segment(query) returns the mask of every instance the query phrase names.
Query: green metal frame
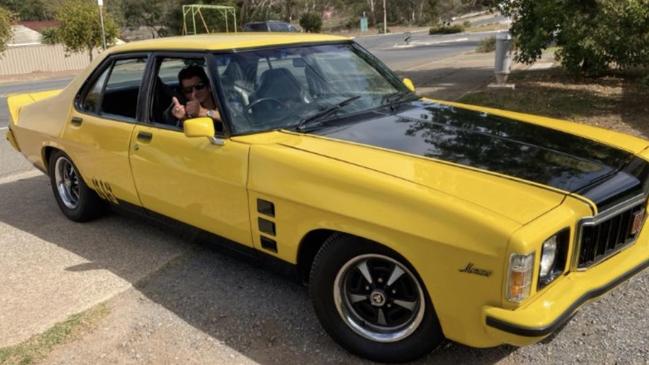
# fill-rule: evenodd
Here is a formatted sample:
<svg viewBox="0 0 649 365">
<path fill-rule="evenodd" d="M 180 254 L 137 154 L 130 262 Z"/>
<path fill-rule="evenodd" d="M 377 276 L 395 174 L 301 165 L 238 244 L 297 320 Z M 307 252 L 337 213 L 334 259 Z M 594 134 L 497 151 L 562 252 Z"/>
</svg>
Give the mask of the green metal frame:
<svg viewBox="0 0 649 365">
<path fill-rule="evenodd" d="M 202 14 L 202 10 L 215 10 L 222 14 L 225 20 L 226 32 L 230 32 L 228 17 L 230 15 L 232 16 L 233 24 L 233 32 L 237 32 L 236 10 L 233 6 L 213 5 L 191 4 L 182 6 L 183 16 L 183 35 L 193 34 L 197 34 L 196 21 L 197 14 L 202 22 L 202 23 L 206 33 L 211 33 L 211 32 Z M 188 15 L 191 15 L 191 30 L 187 25 Z"/>
</svg>

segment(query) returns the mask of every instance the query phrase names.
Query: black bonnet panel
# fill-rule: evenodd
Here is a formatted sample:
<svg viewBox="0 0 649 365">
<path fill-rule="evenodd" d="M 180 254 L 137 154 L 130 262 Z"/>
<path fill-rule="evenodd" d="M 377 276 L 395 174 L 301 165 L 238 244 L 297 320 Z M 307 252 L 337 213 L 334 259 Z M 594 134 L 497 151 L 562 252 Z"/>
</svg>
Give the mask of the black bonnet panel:
<svg viewBox="0 0 649 365">
<path fill-rule="evenodd" d="M 583 194 L 593 200 L 601 210 L 625 196 L 644 192 L 649 171 L 649 164 L 629 153 L 585 138 L 541 126 L 468 110 L 419 101 L 402 106 L 398 112 L 392 113 L 371 112 L 352 121 L 344 119 L 328 128 L 316 130 L 316 134 L 442 160 L 499 173 L 551 186 L 565 191 Z"/>
</svg>

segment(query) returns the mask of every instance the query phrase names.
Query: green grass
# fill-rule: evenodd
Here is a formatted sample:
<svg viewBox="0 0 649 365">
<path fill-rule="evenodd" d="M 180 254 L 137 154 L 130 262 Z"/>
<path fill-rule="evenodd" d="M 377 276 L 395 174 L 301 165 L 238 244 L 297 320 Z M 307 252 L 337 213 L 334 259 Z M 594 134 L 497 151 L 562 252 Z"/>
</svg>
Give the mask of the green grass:
<svg viewBox="0 0 649 365">
<path fill-rule="evenodd" d="M 105 304 L 100 305 L 78 314 L 73 315 L 64 321 L 56 324 L 45 332 L 34 336 L 24 342 L 14 346 L 0 348 L 0 365 L 28 365 L 46 358 L 49 353 L 58 345 L 70 342 L 79 337 L 84 333 L 94 328 L 99 321 L 107 316 L 110 311 Z"/>
</svg>

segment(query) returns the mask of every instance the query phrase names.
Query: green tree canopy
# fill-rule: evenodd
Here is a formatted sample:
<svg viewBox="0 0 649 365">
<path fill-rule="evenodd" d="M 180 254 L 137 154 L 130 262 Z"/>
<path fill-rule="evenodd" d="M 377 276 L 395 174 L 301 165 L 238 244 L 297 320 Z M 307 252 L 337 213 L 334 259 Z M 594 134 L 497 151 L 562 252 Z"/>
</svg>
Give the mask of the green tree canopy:
<svg viewBox="0 0 649 365">
<path fill-rule="evenodd" d="M 57 12 L 56 19 L 60 22 L 60 26 L 56 30 L 54 36 L 49 35 L 47 36 L 55 42 L 62 43 L 68 52 L 87 52 L 91 61 L 93 57 L 93 50 L 102 46 L 102 37 L 99 10 L 96 2 L 92 0 L 65 0 Z M 104 25 L 106 41 L 108 45 L 112 44 L 118 35 L 118 28 L 114 20 L 108 13 L 104 13 Z"/>
<path fill-rule="evenodd" d="M 649 0 L 584 0 L 580 1 L 562 0 L 500 0 L 501 8 L 514 19 L 511 30 L 519 46 L 517 60 L 526 63 L 532 63 L 539 59 L 543 50 L 554 44 L 560 47 L 556 55 L 567 69 L 574 73 L 583 73 L 589 75 L 599 75 L 612 68 L 627 68 L 637 66 L 649 66 Z"/>
<path fill-rule="evenodd" d="M 14 21 L 13 14 L 8 10 L 0 6 L 0 53 L 5 51 L 7 44 L 11 38 L 13 33 L 12 29 L 12 25 Z"/>
</svg>

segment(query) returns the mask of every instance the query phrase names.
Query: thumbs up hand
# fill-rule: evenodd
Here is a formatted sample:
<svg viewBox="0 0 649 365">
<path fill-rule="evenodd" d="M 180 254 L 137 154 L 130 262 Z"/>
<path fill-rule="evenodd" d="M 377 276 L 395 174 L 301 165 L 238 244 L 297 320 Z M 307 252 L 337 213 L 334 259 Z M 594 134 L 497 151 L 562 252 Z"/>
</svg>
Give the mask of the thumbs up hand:
<svg viewBox="0 0 649 365">
<path fill-rule="evenodd" d="M 172 115 L 179 120 L 183 120 L 186 119 L 186 113 L 185 106 L 181 104 L 177 98 L 173 96 L 172 101 L 172 105 L 173 103 L 172 110 Z"/>
</svg>

